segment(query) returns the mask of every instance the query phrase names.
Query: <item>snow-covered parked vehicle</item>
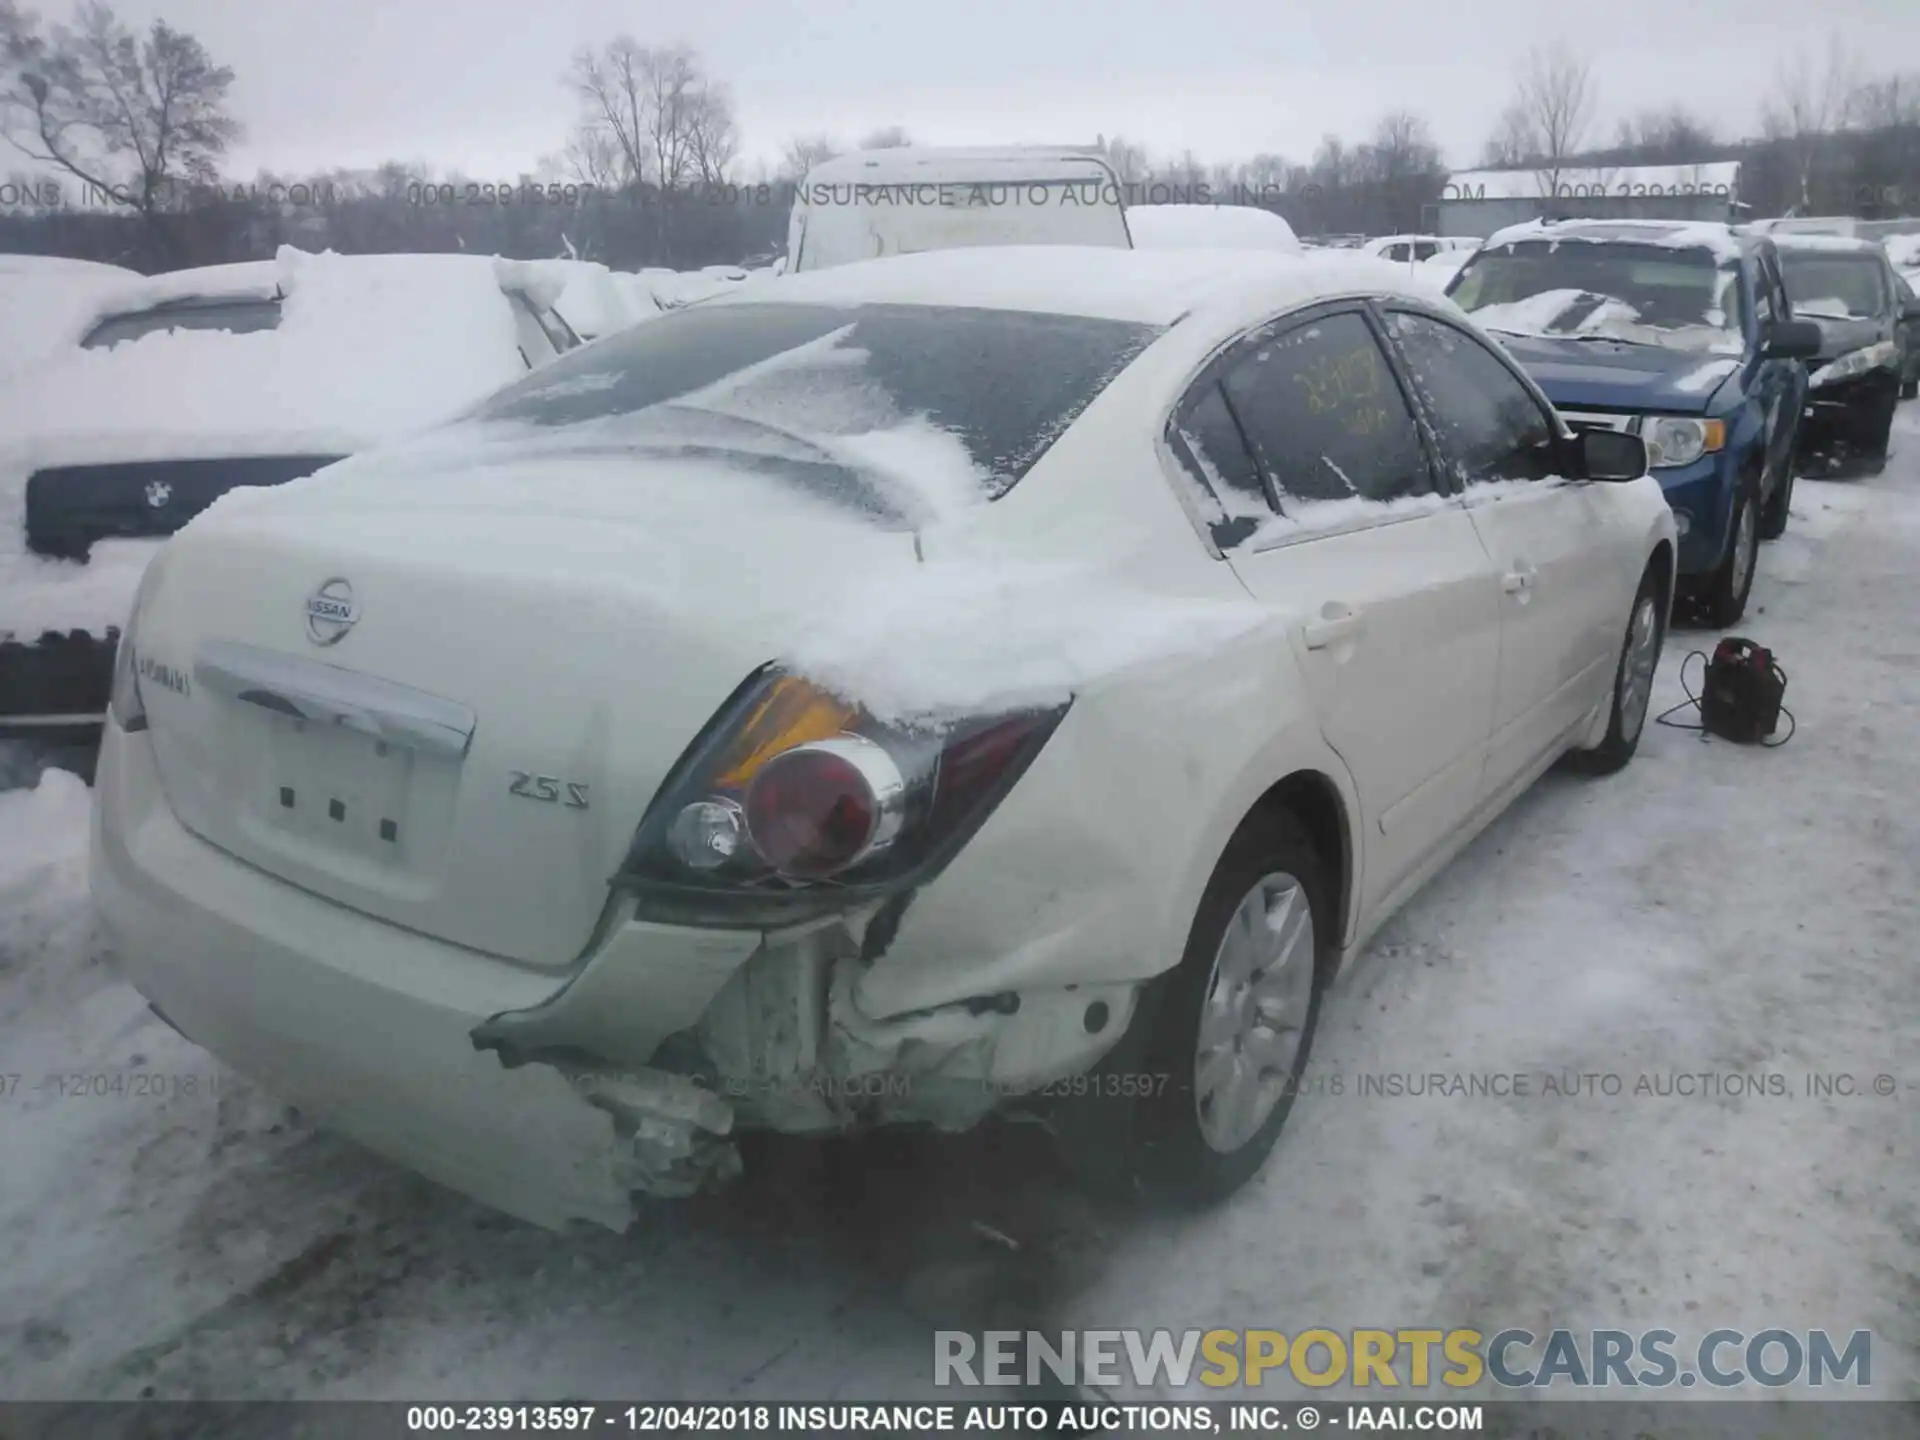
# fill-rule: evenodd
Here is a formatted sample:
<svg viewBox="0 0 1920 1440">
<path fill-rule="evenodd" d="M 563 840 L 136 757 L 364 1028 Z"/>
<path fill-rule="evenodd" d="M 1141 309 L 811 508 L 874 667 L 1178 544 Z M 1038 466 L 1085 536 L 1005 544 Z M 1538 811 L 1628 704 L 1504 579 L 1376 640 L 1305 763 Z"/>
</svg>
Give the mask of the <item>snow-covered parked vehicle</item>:
<svg viewBox="0 0 1920 1440">
<path fill-rule="evenodd" d="M 1362 254 L 1396 263 L 1414 265 L 1451 252 L 1473 252 L 1481 243 L 1476 237 L 1443 236 L 1424 234 L 1401 234 L 1372 238 L 1359 247 Z"/>
<path fill-rule="evenodd" d="M 274 485 L 303 476 L 374 443 L 439 421 L 579 343 L 551 306 L 558 282 L 540 266 L 462 255 L 342 256 L 283 249 L 277 259 L 168 273 L 116 289 L 62 351 L 0 389 L 0 734 L 70 737 L 98 725 L 106 706 L 116 627 L 124 619 L 142 571 L 159 542 L 235 487 Z"/>
<path fill-rule="evenodd" d="M 1805 360 L 1820 348 L 1820 332 L 1811 321 L 1798 320 L 1781 284 L 1774 242 L 1713 221 L 1577 219 L 1525 222 L 1493 234 L 1450 282 L 1447 295 L 1483 325 L 1528 369 L 1576 430 L 1610 429 L 1644 436 L 1679 526 L 1681 595 L 1716 628 L 1731 627 L 1744 615 L 1757 570 L 1759 542 L 1783 535 L 1790 519 L 1796 445 L 1807 382 Z"/>
<path fill-rule="evenodd" d="M 1250 205 L 1160 204 L 1127 206 L 1126 219 L 1134 246 L 1140 249 L 1250 249 L 1303 255 L 1304 249 L 1288 222 L 1279 213 Z"/>
<path fill-rule="evenodd" d="M 1473 258 L 1476 252 L 1475 248 L 1455 248 L 1440 251 L 1426 259 L 1412 264 L 1411 275 L 1418 282 L 1443 295 L 1456 276 Z"/>
<path fill-rule="evenodd" d="M 115 265 L 57 257 L 0 254 L 0 382 L 27 371 L 73 345 L 107 298 L 139 284 L 143 278 L 138 272 Z"/>
<path fill-rule="evenodd" d="M 525 1219 L 628 1224 L 633 1193 L 688 1194 L 737 1170 L 740 1131 L 825 1133 L 890 1122 L 968 1128 L 1005 1101 L 1056 1090 L 1062 1127 L 1151 1184 L 1218 1198 L 1254 1174 L 1286 1119 L 1329 977 L 1418 887 L 1556 760 L 1616 771 L 1638 745 L 1674 582 L 1676 527 L 1638 436 L 1568 430 L 1533 382 L 1474 324 L 1379 262 L 1074 248 L 1017 247 L 900 257 L 748 286 L 597 342 L 437 431 L 274 489 L 230 494 L 174 539 L 146 574 L 121 647 L 99 775 L 90 886 L 126 974 L 178 1030 L 378 1152 Z"/>
<path fill-rule="evenodd" d="M 1008 147 L 913 147 L 855 152 L 815 164 L 797 187 L 788 225 L 787 273 L 797 273 L 888 256 L 967 247 L 1052 245 L 1132 247 L 1121 180 L 1098 150 L 1063 147 L 1012 146 Z"/>
<path fill-rule="evenodd" d="M 1885 249 L 1869 239 L 1801 234 L 1775 236 L 1785 288 L 1796 314 L 1820 326 L 1821 348 L 1808 362 L 1810 376 L 1799 445 L 1801 462 L 1815 468 L 1844 469 L 1858 466 L 1876 474 L 1886 465 L 1897 406 L 1913 368 L 1913 327 L 1920 322 L 1920 303 L 1901 293 L 1902 282 Z"/>
</svg>

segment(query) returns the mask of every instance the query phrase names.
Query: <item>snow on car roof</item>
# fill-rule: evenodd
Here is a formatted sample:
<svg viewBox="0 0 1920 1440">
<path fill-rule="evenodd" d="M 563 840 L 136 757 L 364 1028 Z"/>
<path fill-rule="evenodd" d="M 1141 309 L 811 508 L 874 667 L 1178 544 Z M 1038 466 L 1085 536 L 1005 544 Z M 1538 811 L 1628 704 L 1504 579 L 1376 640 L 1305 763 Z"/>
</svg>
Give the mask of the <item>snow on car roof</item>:
<svg viewBox="0 0 1920 1440">
<path fill-rule="evenodd" d="M 272 294 L 278 289 L 283 277 L 283 268 L 278 260 L 236 263 L 192 268 L 166 272 L 143 278 L 120 297 L 122 309 L 132 311 L 186 298 L 241 297 Z"/>
<path fill-rule="evenodd" d="M 1776 232 L 1770 237 L 1780 252 L 1803 252 L 1822 251 L 1855 254 L 1876 255 L 1886 254 L 1883 248 L 1878 242 L 1862 238 L 1828 233 Z"/>
<path fill-rule="evenodd" d="M 1484 242 L 1483 250 L 1528 241 L 1572 241 L 1592 243 L 1632 243 L 1690 249 L 1707 249 L 1723 260 L 1737 259 L 1743 250 L 1731 226 L 1720 222 L 1611 219 L 1573 219 L 1560 221 L 1533 220 L 1499 230 Z"/>
<path fill-rule="evenodd" d="M 0 430 L 9 449 L 35 464 L 275 453 L 343 453 L 444 418 L 525 373 L 515 321 L 490 255 L 340 256 L 283 249 L 276 260 L 171 273 L 140 284 L 113 306 L 123 312 L 186 296 L 257 293 L 276 283 L 286 292 L 279 327 L 250 333 L 180 329 L 156 332 L 100 349 L 74 349 L 0 391 Z"/>
<path fill-rule="evenodd" d="M 141 278 L 138 271 L 108 263 L 67 257 L 30 254 L 0 254 L 0 276 L 27 275 L 37 276 L 54 273 L 64 276 L 92 276 L 101 279 L 133 280 Z"/>
<path fill-rule="evenodd" d="M 1039 180 L 1050 175 L 1079 179 L 1111 173 L 1103 157 L 1088 149 L 1063 146 L 1017 146 L 1013 147 L 911 147 L 855 152 L 817 163 L 807 174 L 805 184 L 809 187 L 816 184 L 893 183 L 926 180 L 932 173 L 953 182 L 1006 180 L 1015 177 Z"/>
<path fill-rule="evenodd" d="M 1167 204 L 1126 206 L 1125 216 L 1135 247 L 1148 249 L 1249 248 L 1300 254 L 1303 248 L 1286 219 L 1271 211 L 1247 205 Z"/>
<path fill-rule="evenodd" d="M 709 304 L 774 303 L 837 305 L 909 304 L 1077 315 L 1165 326 L 1203 304 L 1253 293 L 1282 305 L 1338 294 L 1388 293 L 1429 300 L 1432 292 L 1408 277 L 1408 267 L 1347 253 L 1292 254 L 1246 249 L 1131 250 L 1056 245 L 965 248 L 883 258 L 765 280 L 714 298 Z"/>
</svg>

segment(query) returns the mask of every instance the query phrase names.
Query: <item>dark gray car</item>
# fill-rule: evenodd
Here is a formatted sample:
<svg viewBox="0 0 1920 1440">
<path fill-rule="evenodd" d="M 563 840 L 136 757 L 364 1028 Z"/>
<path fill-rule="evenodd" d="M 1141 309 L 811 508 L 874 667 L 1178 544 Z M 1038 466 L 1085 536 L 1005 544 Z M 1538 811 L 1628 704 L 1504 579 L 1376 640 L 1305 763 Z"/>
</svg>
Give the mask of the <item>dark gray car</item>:
<svg viewBox="0 0 1920 1440">
<path fill-rule="evenodd" d="M 1824 339 L 1819 354 L 1808 362 L 1810 381 L 1800 438 L 1800 468 L 1814 473 L 1878 472 L 1886 461 L 1894 413 L 1914 363 L 1914 323 L 1920 321 L 1920 303 L 1902 283 L 1883 248 L 1872 241 L 1824 235 L 1776 235 L 1785 286 L 1796 317 L 1817 323 Z"/>
</svg>

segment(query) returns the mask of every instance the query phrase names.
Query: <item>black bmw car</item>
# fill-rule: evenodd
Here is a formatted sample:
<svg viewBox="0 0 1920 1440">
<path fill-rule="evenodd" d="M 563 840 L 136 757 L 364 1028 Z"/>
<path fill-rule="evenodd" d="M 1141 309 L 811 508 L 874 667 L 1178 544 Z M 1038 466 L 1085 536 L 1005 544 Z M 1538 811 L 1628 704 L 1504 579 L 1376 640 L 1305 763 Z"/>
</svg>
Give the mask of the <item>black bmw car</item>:
<svg viewBox="0 0 1920 1440">
<path fill-rule="evenodd" d="M 1893 419 L 1908 370 L 1908 328 L 1920 315 L 1920 302 L 1905 300 L 1885 249 L 1869 240 L 1823 235 L 1776 235 L 1783 277 L 1795 317 L 1815 321 L 1824 336 L 1820 354 L 1808 362 L 1810 381 L 1799 443 L 1799 469 L 1811 474 L 1878 473 L 1885 465 Z"/>
</svg>

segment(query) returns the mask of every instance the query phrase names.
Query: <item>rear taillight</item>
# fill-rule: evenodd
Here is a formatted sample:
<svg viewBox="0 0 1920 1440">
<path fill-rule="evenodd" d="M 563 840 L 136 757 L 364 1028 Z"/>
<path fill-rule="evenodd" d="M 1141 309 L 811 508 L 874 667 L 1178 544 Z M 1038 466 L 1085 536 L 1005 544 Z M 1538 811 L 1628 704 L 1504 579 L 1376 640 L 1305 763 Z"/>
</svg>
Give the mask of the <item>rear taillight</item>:
<svg viewBox="0 0 1920 1440">
<path fill-rule="evenodd" d="M 906 782 L 897 763 L 883 746 L 853 734 L 800 745 L 771 758 L 755 775 L 747 790 L 744 812 L 749 839 L 769 866 L 782 876 L 799 879 L 828 877 L 846 870 L 884 850 L 901 828 L 905 813 Z"/>
<path fill-rule="evenodd" d="M 747 683 L 682 758 L 651 806 L 615 883 L 638 895 L 644 915 L 693 923 L 760 925 L 790 922 L 922 884 L 943 868 L 997 805 L 1056 728 L 1067 707 L 977 717 L 935 726 L 890 725 L 798 677 L 769 669 Z"/>
</svg>

